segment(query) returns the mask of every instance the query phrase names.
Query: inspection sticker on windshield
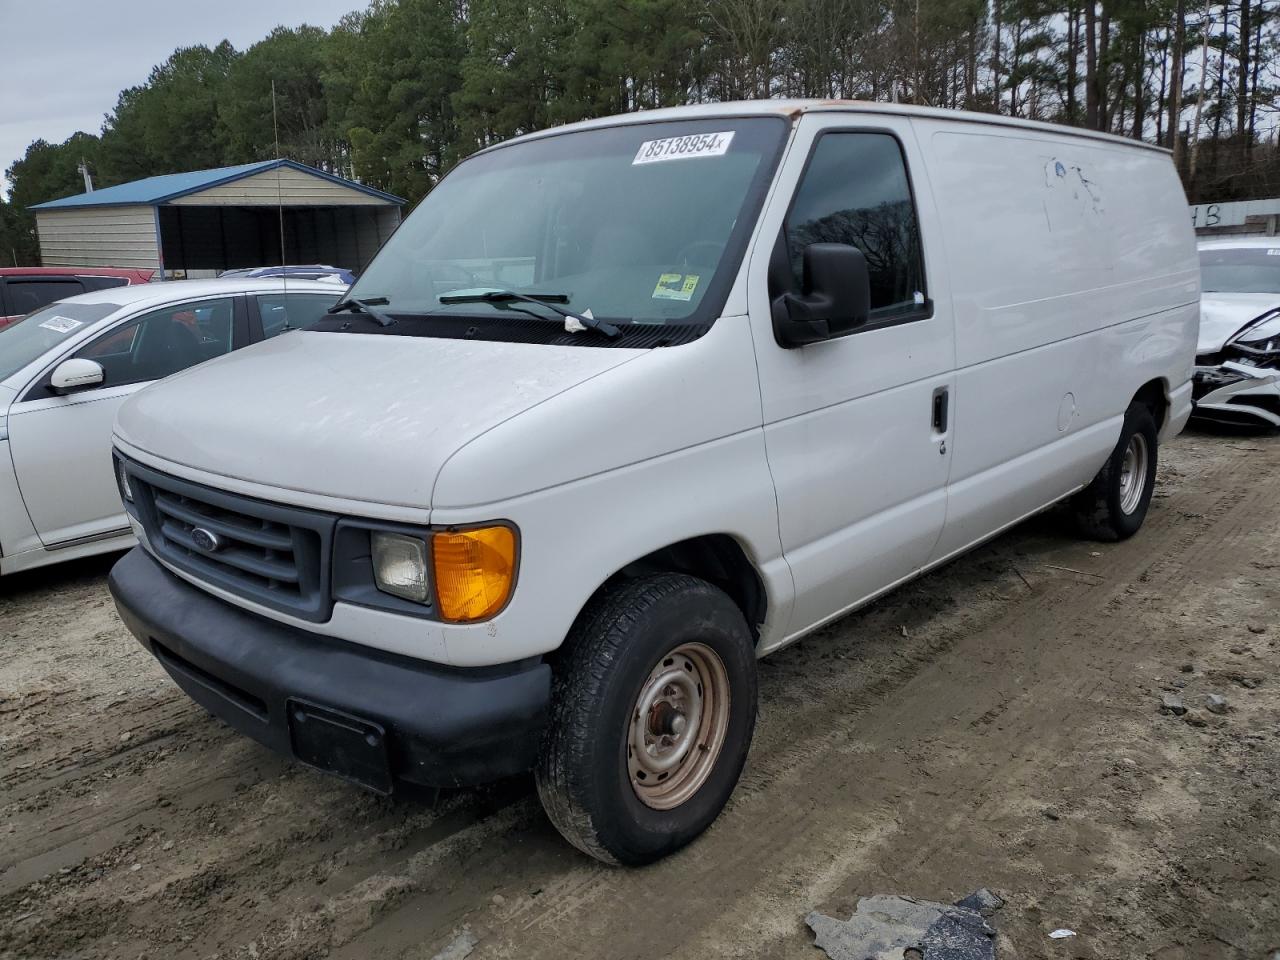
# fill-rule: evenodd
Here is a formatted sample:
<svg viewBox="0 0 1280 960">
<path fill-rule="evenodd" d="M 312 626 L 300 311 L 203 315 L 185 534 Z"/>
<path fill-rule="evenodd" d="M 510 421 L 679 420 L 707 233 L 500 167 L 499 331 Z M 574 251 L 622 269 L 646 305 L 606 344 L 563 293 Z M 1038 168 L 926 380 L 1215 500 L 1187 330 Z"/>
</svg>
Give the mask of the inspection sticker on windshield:
<svg viewBox="0 0 1280 960">
<path fill-rule="evenodd" d="M 690 135 L 647 141 L 641 144 L 633 160 L 633 165 L 672 160 L 699 157 L 720 156 L 726 153 L 734 136 L 734 131 Z"/>
<path fill-rule="evenodd" d="M 81 326 L 82 322 L 71 318 L 55 315 L 40 323 L 40 327 L 49 329 L 59 333 L 67 333 Z"/>
<path fill-rule="evenodd" d="M 667 273 L 660 276 L 651 298 L 673 300 L 688 301 L 692 298 L 700 280 L 700 275 L 673 273 Z"/>
</svg>

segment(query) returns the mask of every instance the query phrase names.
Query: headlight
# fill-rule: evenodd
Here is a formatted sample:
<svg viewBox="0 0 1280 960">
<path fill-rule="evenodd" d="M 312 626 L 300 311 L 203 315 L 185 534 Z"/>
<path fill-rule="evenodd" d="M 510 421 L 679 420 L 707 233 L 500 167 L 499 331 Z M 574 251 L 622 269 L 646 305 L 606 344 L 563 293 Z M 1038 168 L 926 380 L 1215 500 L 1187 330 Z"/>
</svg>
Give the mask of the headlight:
<svg viewBox="0 0 1280 960">
<path fill-rule="evenodd" d="M 122 459 L 116 458 L 115 464 L 116 468 L 116 475 L 120 494 L 124 502 L 129 503 L 133 502 L 133 496 L 125 463 Z"/>
<path fill-rule="evenodd" d="M 475 621 L 491 617 L 504 607 L 511 593 L 516 569 L 516 537 L 512 527 L 491 526 L 435 533 L 432 539 L 433 568 L 441 618 L 452 621 Z"/>
<path fill-rule="evenodd" d="M 1247 326 L 1233 337 L 1228 344 L 1242 346 L 1257 352 L 1273 352 L 1280 348 L 1280 311 Z"/>
<path fill-rule="evenodd" d="M 427 572 L 427 545 L 425 539 L 392 532 L 374 531 L 371 535 L 371 543 L 374 575 L 377 588 L 386 593 L 419 603 L 429 603 L 430 595 Z"/>
</svg>

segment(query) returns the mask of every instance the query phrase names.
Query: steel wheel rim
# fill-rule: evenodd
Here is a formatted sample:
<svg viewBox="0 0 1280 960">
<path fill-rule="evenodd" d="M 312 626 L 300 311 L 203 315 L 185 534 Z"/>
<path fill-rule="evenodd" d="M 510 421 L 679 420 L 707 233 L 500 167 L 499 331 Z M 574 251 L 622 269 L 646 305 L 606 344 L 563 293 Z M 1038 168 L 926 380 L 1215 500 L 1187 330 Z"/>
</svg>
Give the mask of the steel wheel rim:
<svg viewBox="0 0 1280 960">
<path fill-rule="evenodd" d="M 703 643 L 685 643 L 674 648 L 657 662 L 644 682 L 629 717 L 626 743 L 628 774 L 633 791 L 641 802 L 655 810 L 671 810 L 689 800 L 703 785 L 714 768 L 726 738 L 729 718 L 730 693 L 727 669 L 718 654 Z"/>
<path fill-rule="evenodd" d="M 1136 509 L 1143 494 L 1148 467 L 1148 447 L 1144 436 L 1136 432 L 1130 439 L 1125 451 L 1121 467 L 1119 486 L 1120 494 L 1120 510 L 1127 515 L 1132 514 Z"/>
</svg>

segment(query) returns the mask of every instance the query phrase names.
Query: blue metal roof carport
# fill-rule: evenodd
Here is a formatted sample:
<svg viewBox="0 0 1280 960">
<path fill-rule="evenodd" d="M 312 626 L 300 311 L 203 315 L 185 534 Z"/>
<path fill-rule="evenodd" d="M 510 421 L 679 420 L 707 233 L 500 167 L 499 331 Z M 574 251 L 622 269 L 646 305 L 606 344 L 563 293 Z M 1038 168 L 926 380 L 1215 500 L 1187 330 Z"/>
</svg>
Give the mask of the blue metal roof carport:
<svg viewBox="0 0 1280 960">
<path fill-rule="evenodd" d="M 281 263 L 280 208 L 284 214 L 285 260 L 289 263 L 325 263 L 360 271 L 399 223 L 403 199 L 291 160 L 272 160 L 230 167 L 158 176 L 34 205 L 44 265 L 162 268 L 168 274 L 207 275 L 231 268 Z"/>
</svg>

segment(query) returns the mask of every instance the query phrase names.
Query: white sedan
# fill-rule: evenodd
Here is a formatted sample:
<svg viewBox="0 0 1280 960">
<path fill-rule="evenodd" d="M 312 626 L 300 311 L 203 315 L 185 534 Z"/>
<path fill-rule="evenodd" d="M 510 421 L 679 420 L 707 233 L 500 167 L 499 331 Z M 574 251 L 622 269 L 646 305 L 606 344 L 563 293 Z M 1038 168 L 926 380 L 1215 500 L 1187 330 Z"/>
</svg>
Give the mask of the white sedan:
<svg viewBox="0 0 1280 960">
<path fill-rule="evenodd" d="M 260 279 L 164 282 L 111 288 L 58 301 L 0 330 L 0 574 L 128 547 L 134 542 L 114 477 L 110 451 L 113 420 L 124 399 L 155 381 L 215 357 L 315 321 L 346 289 L 327 282 Z"/>
<path fill-rule="evenodd" d="M 1199 419 L 1234 424 L 1280 427 L 1280 237 L 1239 237 L 1199 243 L 1202 278 L 1201 322 L 1194 380 L 1194 415 Z"/>
</svg>

